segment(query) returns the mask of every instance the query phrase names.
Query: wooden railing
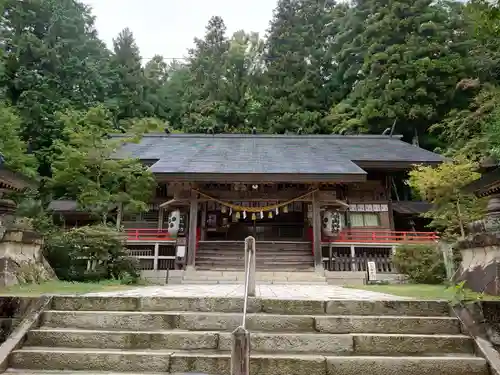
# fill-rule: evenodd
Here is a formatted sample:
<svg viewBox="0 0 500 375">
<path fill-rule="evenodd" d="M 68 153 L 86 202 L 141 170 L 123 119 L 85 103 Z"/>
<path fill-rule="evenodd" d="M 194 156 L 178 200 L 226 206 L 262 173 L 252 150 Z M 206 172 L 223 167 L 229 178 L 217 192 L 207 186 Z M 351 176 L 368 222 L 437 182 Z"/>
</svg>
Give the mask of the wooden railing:
<svg viewBox="0 0 500 375">
<path fill-rule="evenodd" d="M 129 228 L 125 230 L 126 235 L 128 241 L 175 241 L 175 238 L 171 236 L 167 230 L 152 229 L 138 228 Z"/>
<path fill-rule="evenodd" d="M 386 243 L 415 242 L 423 243 L 428 242 L 437 241 L 439 237 L 436 232 L 423 232 L 380 230 L 367 230 L 349 229 L 341 231 L 336 237 L 323 238 L 323 242 L 359 243 Z"/>
</svg>

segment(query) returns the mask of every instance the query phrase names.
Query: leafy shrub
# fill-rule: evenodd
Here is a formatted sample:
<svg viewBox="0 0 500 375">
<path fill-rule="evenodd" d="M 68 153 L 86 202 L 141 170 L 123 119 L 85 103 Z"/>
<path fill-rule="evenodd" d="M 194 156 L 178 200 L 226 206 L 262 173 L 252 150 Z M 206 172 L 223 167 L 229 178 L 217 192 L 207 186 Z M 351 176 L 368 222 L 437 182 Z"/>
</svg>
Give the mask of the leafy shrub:
<svg viewBox="0 0 500 375">
<path fill-rule="evenodd" d="M 425 284 L 441 284 L 446 278 L 446 271 L 442 254 L 435 244 L 424 245 L 408 244 L 397 246 L 396 252 L 393 258 L 394 263 L 400 273 L 407 275 L 411 282 Z"/>
<path fill-rule="evenodd" d="M 113 228 L 102 225 L 94 225 L 72 229 L 65 232 L 59 231 L 51 233 L 45 240 L 44 254 L 60 280 L 93 282 L 108 279 L 121 279 L 126 278 L 131 283 L 137 281 L 139 277 L 137 262 L 128 256 L 125 248 L 123 236 Z M 88 267 L 89 261 L 92 266 Z"/>
</svg>

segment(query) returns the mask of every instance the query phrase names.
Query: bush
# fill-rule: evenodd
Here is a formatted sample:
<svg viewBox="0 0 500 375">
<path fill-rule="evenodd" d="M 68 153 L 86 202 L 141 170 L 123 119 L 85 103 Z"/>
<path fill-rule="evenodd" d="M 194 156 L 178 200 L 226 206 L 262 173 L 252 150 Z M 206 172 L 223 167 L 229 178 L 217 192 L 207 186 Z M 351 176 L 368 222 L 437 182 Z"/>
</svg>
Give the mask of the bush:
<svg viewBox="0 0 500 375">
<path fill-rule="evenodd" d="M 396 252 L 393 258 L 394 263 L 400 273 L 407 275 L 411 282 L 423 284 L 438 284 L 443 283 L 446 278 L 446 271 L 442 254 L 436 244 L 427 245 L 403 244 L 397 247 Z"/>
<path fill-rule="evenodd" d="M 78 227 L 65 232 L 60 231 L 54 232 L 46 237 L 44 247 L 44 254 L 60 280 L 86 282 L 94 282 L 107 279 L 115 279 L 119 280 L 126 279 L 128 283 L 136 282 L 139 278 L 138 263 L 127 255 L 123 236 L 113 228 L 101 225 Z M 91 265 L 90 270 L 88 266 L 89 260 Z"/>
</svg>

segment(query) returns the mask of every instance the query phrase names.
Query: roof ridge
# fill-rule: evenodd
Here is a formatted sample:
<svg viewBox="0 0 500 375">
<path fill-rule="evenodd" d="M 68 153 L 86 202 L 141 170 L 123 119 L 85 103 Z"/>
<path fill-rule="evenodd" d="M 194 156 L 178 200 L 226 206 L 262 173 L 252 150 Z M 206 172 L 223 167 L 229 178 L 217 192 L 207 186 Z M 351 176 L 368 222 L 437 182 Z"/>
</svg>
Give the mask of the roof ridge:
<svg viewBox="0 0 500 375">
<path fill-rule="evenodd" d="M 365 134 L 351 135 L 329 134 L 307 134 L 303 135 L 293 134 L 260 134 L 236 133 L 222 133 L 214 134 L 192 133 L 182 133 L 168 134 L 161 132 L 156 133 L 147 133 L 142 136 L 145 137 L 168 137 L 191 138 L 266 138 L 285 138 L 292 139 L 290 138 L 301 139 L 321 138 L 340 139 L 344 139 L 348 138 L 353 139 L 390 139 L 401 140 L 403 136 L 401 135 L 385 135 Z M 117 134 L 113 137 L 127 137 L 123 134 Z"/>
</svg>

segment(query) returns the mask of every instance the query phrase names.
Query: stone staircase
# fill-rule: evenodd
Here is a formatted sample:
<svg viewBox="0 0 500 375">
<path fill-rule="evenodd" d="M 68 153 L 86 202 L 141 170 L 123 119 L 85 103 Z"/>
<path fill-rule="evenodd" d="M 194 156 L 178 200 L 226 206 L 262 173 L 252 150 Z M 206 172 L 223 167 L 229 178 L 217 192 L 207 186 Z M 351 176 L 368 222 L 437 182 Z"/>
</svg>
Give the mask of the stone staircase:
<svg viewBox="0 0 500 375">
<path fill-rule="evenodd" d="M 260 299 L 251 298 L 248 307 L 247 326 L 251 333 L 251 375 L 356 375 L 360 374 L 381 375 L 489 375 L 486 360 L 475 355 L 474 342 L 469 336 L 461 334 L 459 321 L 449 316 L 448 303 L 423 301 L 336 301 Z M 230 375 L 231 331 L 241 324 L 243 302 L 241 298 L 83 297 L 54 297 L 51 308 L 43 313 L 39 325 L 28 332 L 24 346 L 10 353 L 8 374 L 116 374 L 145 374 L 204 373 L 212 375 Z"/>
<path fill-rule="evenodd" d="M 277 242 L 257 241 L 256 246 L 256 265 L 258 270 L 269 271 L 269 270 L 282 271 L 309 270 L 314 269 L 314 261 L 311 242 Z M 196 268 L 202 270 L 242 270 L 244 267 L 244 241 L 219 241 L 217 242 L 200 242 L 196 252 Z"/>
<path fill-rule="evenodd" d="M 327 280 L 323 271 L 316 272 L 313 270 L 309 271 L 280 271 L 276 272 L 270 271 L 256 271 L 256 283 L 261 285 L 272 284 L 293 284 L 298 285 L 302 284 L 311 285 L 327 285 Z M 187 269 L 183 274 L 181 284 L 244 284 L 245 280 L 245 275 L 244 271 L 219 271 L 191 270 Z"/>
</svg>

